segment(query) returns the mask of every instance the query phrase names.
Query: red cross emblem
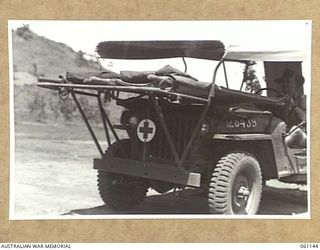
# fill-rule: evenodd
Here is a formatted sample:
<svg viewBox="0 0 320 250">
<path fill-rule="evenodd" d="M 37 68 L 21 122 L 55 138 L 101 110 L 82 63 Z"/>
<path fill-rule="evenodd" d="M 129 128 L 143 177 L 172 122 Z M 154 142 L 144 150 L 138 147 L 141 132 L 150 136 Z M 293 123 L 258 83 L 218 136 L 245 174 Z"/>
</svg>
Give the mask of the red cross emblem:
<svg viewBox="0 0 320 250">
<path fill-rule="evenodd" d="M 139 139 L 143 142 L 150 142 L 153 138 L 155 134 L 156 130 L 156 128 L 155 124 L 152 120 L 148 119 L 144 119 L 140 121 L 137 127 L 137 135 Z"/>
</svg>

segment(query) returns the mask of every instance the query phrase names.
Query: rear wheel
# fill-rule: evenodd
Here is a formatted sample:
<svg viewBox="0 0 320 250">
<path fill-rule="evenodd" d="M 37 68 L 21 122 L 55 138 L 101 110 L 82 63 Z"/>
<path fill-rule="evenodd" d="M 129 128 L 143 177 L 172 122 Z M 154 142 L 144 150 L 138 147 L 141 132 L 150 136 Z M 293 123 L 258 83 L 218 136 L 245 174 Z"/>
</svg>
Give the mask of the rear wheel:
<svg viewBox="0 0 320 250">
<path fill-rule="evenodd" d="M 137 205 L 142 202 L 146 195 L 148 188 L 146 180 L 137 177 L 127 176 L 122 174 L 112 173 L 100 170 L 98 170 L 98 189 L 101 197 L 105 204 L 114 209 L 120 211 L 126 210 L 131 208 Z M 129 139 L 117 141 L 109 147 L 107 151 L 107 155 L 111 155 L 115 157 L 121 157 L 123 154 L 121 150 L 121 146 L 128 153 L 130 148 Z"/>
<path fill-rule="evenodd" d="M 262 177 L 259 164 L 255 158 L 247 154 L 241 153 L 231 153 L 221 158 L 218 162 L 212 174 L 209 190 L 209 195 L 208 199 L 209 205 L 209 209 L 211 213 L 226 214 L 244 214 L 253 215 L 257 213 L 259 207 L 262 191 Z"/>
</svg>

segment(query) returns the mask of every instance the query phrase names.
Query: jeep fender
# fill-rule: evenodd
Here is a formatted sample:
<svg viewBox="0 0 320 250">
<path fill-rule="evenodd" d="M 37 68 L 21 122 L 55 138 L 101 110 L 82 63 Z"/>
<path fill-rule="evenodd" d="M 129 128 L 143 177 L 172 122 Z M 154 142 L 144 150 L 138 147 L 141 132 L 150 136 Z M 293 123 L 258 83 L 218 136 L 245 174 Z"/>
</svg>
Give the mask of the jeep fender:
<svg viewBox="0 0 320 250">
<path fill-rule="evenodd" d="M 233 151 L 242 151 L 247 152 L 253 155 L 259 162 L 264 180 L 273 179 L 278 179 L 282 177 L 290 175 L 290 171 L 287 166 L 286 147 L 284 137 L 286 126 L 284 122 L 280 122 L 272 132 L 271 134 L 215 134 L 213 137 L 217 144 L 221 144 L 226 154 Z"/>
</svg>

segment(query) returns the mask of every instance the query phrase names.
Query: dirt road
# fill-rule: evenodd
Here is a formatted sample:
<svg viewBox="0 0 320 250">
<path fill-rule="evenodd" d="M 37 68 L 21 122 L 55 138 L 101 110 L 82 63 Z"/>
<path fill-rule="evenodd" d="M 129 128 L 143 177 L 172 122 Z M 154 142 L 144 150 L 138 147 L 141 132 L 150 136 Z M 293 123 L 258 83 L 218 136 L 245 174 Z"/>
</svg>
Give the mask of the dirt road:
<svg viewBox="0 0 320 250">
<path fill-rule="evenodd" d="M 25 124 L 16 124 L 16 136 L 15 169 L 12 178 L 13 189 L 11 198 L 13 202 L 13 218 L 29 218 L 58 216 L 75 215 L 98 215 L 119 214 L 105 206 L 102 202 L 97 191 L 96 182 L 96 171 L 92 169 L 92 158 L 98 157 L 97 151 L 86 130 L 81 126 L 76 128 L 65 126 L 56 126 L 45 124 Z M 154 191 L 149 191 L 146 199 L 137 207 L 124 213 L 129 214 L 208 214 L 206 197 L 200 194 L 198 190 L 188 189 L 176 193 L 170 192 L 161 196 Z M 259 213 L 269 215 L 281 215 L 302 214 L 307 212 L 307 192 L 296 186 L 288 186 L 278 182 L 272 181 L 265 187 Z M 104 135 L 100 132 L 99 136 Z"/>
</svg>

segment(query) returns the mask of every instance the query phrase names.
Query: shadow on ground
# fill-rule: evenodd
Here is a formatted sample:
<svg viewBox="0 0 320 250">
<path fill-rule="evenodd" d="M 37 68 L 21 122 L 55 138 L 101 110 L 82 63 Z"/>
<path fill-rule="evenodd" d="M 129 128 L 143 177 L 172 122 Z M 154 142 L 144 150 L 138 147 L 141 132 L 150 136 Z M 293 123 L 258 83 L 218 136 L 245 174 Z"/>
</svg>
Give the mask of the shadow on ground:
<svg viewBox="0 0 320 250">
<path fill-rule="evenodd" d="M 72 210 L 62 215 L 101 215 L 124 214 L 209 214 L 206 195 L 195 189 L 188 189 L 177 192 L 171 192 L 161 195 L 151 195 L 145 198 L 145 200 L 138 206 L 132 209 L 122 212 L 115 211 L 106 206 L 106 205 L 88 208 L 78 209 Z M 288 215 L 299 214 L 308 212 L 307 205 L 307 192 L 295 189 L 283 189 L 265 186 L 263 192 L 263 194 L 258 214 L 265 215 Z"/>
</svg>

